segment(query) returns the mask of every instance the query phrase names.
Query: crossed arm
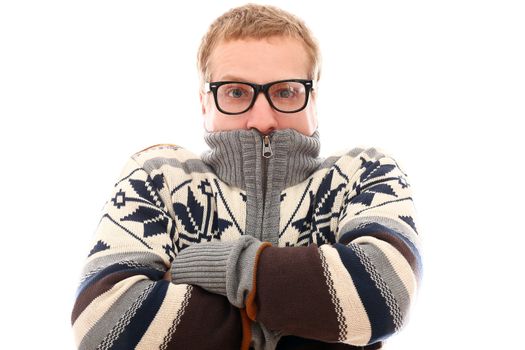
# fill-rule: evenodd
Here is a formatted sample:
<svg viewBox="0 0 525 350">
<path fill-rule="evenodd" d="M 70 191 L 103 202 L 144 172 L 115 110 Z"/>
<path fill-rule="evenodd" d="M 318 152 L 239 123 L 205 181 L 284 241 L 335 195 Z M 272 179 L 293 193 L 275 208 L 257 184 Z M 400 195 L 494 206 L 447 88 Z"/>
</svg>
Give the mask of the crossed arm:
<svg viewBox="0 0 525 350">
<path fill-rule="evenodd" d="M 239 309 L 230 304 L 226 298 L 189 284 L 174 284 L 167 280 L 174 255 L 173 239 L 175 234 L 175 226 L 165 204 L 169 192 L 162 176 L 151 176 L 132 157 L 123 168 L 119 181 L 115 185 L 109 201 L 104 206 L 101 220 L 96 230 L 93 245 L 84 267 L 71 317 L 76 344 L 79 349 L 155 349 L 193 348 L 206 349 L 232 349 L 241 347 L 243 336 L 243 319 Z M 249 325 L 246 318 L 244 324 Z"/>
<path fill-rule="evenodd" d="M 281 333 L 332 342 L 343 342 L 355 345 L 369 344 L 386 338 L 401 327 L 416 289 L 420 266 L 416 232 L 409 218 L 413 218 L 413 208 L 408 187 L 402 187 L 404 176 L 389 157 L 376 162 L 364 162 L 360 180 L 345 196 L 344 206 L 339 214 L 339 227 L 334 245 L 277 248 L 248 236 L 231 243 L 203 243 L 190 246 L 173 257 L 175 226 L 165 205 L 169 193 L 160 174 L 152 177 L 132 159 L 126 165 L 103 214 L 95 235 L 96 244 L 88 257 L 72 314 L 72 322 L 78 348 L 188 348 L 247 348 L 254 325 L 259 324 Z M 192 259 L 210 255 L 211 250 L 219 257 L 209 265 L 191 263 Z M 174 277 L 172 282 L 165 280 L 166 272 Z M 396 200 L 389 199 L 391 189 L 395 194 Z"/>
<path fill-rule="evenodd" d="M 227 297 L 233 305 L 246 309 L 249 318 L 283 334 L 303 337 L 328 342 L 338 342 L 361 346 L 382 341 L 401 329 L 415 295 L 421 269 L 421 261 L 418 249 L 418 238 L 413 219 L 415 214 L 409 185 L 406 178 L 393 159 L 384 156 L 377 160 L 364 159 L 352 183 L 348 183 L 341 210 L 338 214 L 339 224 L 334 244 L 312 245 L 305 247 L 273 247 L 248 236 L 234 242 L 211 242 L 188 247 L 173 261 L 173 279 L 175 283 L 190 283 Z M 331 202 L 338 193 L 335 189 L 325 197 L 326 202 Z M 210 277 L 210 272 L 222 269 L 224 276 L 214 275 Z M 199 261 L 199 267 L 192 266 L 188 261 Z M 222 282 L 222 289 L 216 286 Z"/>
</svg>

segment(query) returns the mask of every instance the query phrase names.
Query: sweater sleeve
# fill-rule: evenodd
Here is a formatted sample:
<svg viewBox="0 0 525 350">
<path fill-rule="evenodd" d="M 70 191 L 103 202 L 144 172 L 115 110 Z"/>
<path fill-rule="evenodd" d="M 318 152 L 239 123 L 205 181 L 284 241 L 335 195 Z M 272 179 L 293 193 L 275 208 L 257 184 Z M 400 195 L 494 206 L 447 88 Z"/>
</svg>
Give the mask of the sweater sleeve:
<svg viewBox="0 0 525 350">
<path fill-rule="evenodd" d="M 347 181 L 340 210 L 330 214 L 338 217 L 338 225 L 335 234 L 335 244 L 313 245 L 306 247 L 268 247 L 261 252 L 256 267 L 256 282 L 253 287 L 254 297 L 245 301 L 249 315 L 270 329 L 277 329 L 286 334 L 330 342 L 340 342 L 358 346 L 362 346 L 383 341 L 402 327 L 407 318 L 410 306 L 413 302 L 421 273 L 421 261 L 418 246 L 419 237 L 414 224 L 415 210 L 407 177 L 392 158 L 383 155 L 374 159 L 361 158 L 361 164 Z M 324 196 L 322 203 L 330 203 L 339 192 L 327 185 L 325 192 L 321 186 L 318 196 Z M 320 213 L 324 208 L 316 208 Z"/>
<path fill-rule="evenodd" d="M 249 326 L 249 320 L 243 319 L 240 311 L 229 303 L 225 297 L 211 293 L 197 286 L 171 283 L 169 273 L 175 250 L 174 241 L 176 234 L 176 228 L 166 203 L 170 203 L 169 192 L 162 173 L 152 176 L 132 157 L 126 164 L 108 202 L 104 206 L 102 216 L 94 235 L 93 244 L 83 270 L 71 316 L 73 330 L 77 347 L 81 349 L 175 349 L 233 349 L 240 348 L 244 332 Z"/>
</svg>

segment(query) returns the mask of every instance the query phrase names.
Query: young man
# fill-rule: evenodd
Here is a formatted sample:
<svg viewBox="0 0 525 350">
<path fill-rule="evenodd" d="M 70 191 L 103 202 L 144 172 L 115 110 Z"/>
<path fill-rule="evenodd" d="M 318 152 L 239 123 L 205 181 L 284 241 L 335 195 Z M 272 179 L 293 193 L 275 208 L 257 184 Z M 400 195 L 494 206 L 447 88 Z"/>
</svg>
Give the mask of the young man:
<svg viewBox="0 0 525 350">
<path fill-rule="evenodd" d="M 198 63 L 202 81 L 201 102 L 209 151 L 198 157 L 179 145 L 156 145 L 134 154 L 125 167 L 104 210 L 84 271 L 72 315 L 72 322 L 78 348 L 155 349 L 379 349 L 384 340 L 402 327 L 417 288 L 421 267 L 410 187 L 403 172 L 392 158 L 373 148 L 365 149 L 354 148 L 343 154 L 320 160 L 316 110 L 316 83 L 319 78 L 319 50 L 309 31 L 299 19 L 277 8 L 257 5 L 247 5 L 229 11 L 215 21 L 204 38 L 199 51 Z"/>
</svg>

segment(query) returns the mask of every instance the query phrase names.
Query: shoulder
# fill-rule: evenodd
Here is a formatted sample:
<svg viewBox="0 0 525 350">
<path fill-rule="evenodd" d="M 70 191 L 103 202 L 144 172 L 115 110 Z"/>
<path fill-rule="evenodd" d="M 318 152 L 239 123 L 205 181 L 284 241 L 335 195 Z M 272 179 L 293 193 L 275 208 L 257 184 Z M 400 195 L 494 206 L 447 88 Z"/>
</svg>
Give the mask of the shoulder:
<svg viewBox="0 0 525 350">
<path fill-rule="evenodd" d="M 208 173 L 210 170 L 197 154 L 177 144 L 165 143 L 152 145 L 135 152 L 128 159 L 128 163 L 142 169 L 152 176 L 161 173 L 165 175 L 170 174 L 185 174 L 192 177 L 196 173 Z"/>
<path fill-rule="evenodd" d="M 357 173 L 383 166 L 387 166 L 387 168 L 400 168 L 396 159 L 395 159 L 390 151 L 382 147 L 365 146 L 361 145 L 360 146 L 341 150 L 333 153 L 323 161 L 320 167 L 329 171 L 331 170 L 339 172 L 343 175 L 353 177 Z"/>
<path fill-rule="evenodd" d="M 200 160 L 199 156 L 179 145 L 168 143 L 164 143 L 162 144 L 157 144 L 149 146 L 132 154 L 131 158 L 140 165 L 143 166 L 148 163 L 154 162 L 158 163 L 167 162 L 184 162 L 192 160 Z"/>
<path fill-rule="evenodd" d="M 364 146 L 361 145 L 356 147 L 352 148 L 343 149 L 338 151 L 333 152 L 330 156 L 324 159 L 322 166 L 327 167 L 333 166 L 335 164 L 340 165 L 370 161 L 376 161 L 385 158 L 392 158 L 391 153 L 384 149 L 380 147 Z"/>
</svg>

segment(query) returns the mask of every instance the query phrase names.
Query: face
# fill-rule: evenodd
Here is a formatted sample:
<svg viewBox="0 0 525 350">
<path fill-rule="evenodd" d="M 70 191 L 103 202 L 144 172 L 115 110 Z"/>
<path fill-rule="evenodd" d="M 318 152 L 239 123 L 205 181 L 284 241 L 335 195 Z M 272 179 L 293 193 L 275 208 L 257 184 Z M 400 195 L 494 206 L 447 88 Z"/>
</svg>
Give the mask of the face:
<svg viewBox="0 0 525 350">
<path fill-rule="evenodd" d="M 302 43 L 295 39 L 278 37 L 259 40 L 252 39 L 230 41 L 218 44 L 212 53 L 210 63 L 211 81 L 243 81 L 261 84 L 279 80 L 292 79 L 308 79 L 310 69 L 308 55 Z M 223 131 L 227 130 L 256 128 L 263 134 L 267 134 L 275 130 L 287 128 L 292 128 L 305 135 L 311 136 L 317 127 L 317 119 L 315 103 L 315 89 L 309 96 L 308 106 L 301 111 L 294 113 L 284 113 L 273 109 L 262 92 L 258 95 L 254 104 L 250 110 L 238 115 L 230 115 L 222 113 L 216 108 L 212 92 L 207 93 L 201 92 L 201 102 L 205 129 L 209 132 Z"/>
</svg>

